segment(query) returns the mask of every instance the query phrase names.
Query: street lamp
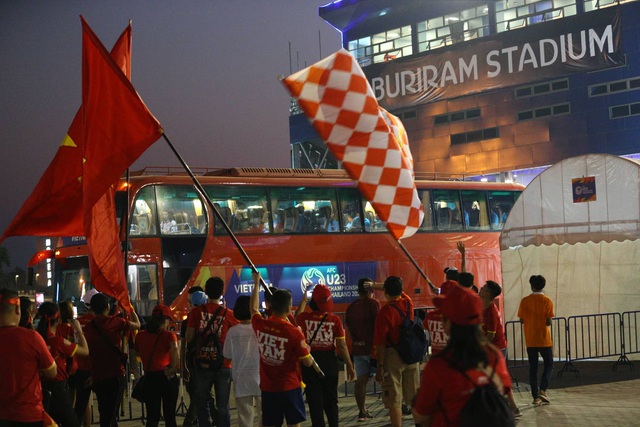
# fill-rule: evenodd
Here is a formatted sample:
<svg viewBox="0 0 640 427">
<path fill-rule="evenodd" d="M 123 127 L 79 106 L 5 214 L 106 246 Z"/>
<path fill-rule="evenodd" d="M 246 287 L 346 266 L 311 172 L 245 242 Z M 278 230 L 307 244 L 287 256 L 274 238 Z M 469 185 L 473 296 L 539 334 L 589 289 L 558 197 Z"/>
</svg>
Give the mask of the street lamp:
<svg viewBox="0 0 640 427">
<path fill-rule="evenodd" d="M 19 276 L 17 273 L 15 276 L 15 282 L 17 288 L 18 285 L 18 280 Z"/>
</svg>

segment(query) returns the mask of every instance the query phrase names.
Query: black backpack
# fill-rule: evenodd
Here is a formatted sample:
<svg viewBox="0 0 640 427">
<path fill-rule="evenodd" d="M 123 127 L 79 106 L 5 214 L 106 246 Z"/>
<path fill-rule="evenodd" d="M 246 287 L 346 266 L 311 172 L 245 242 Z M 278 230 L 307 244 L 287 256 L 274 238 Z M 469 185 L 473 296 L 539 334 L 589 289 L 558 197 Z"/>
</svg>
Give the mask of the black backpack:
<svg viewBox="0 0 640 427">
<path fill-rule="evenodd" d="M 212 331 L 211 327 L 223 307 L 219 307 L 213 315 L 204 329 L 199 333 L 194 352 L 194 360 L 197 367 L 207 370 L 216 372 L 221 368 L 223 361 L 223 347 L 218 333 L 223 323 L 227 311 L 226 307 L 221 321 L 216 329 Z"/>
<path fill-rule="evenodd" d="M 493 380 L 493 376 L 495 372 L 495 365 L 489 377 L 488 385 L 476 386 L 468 401 L 463 408 L 460 414 L 460 427 L 515 427 L 515 421 L 513 413 L 505 397 L 497 388 Z M 475 385 L 465 372 L 460 371 L 468 381 Z"/>
<path fill-rule="evenodd" d="M 404 317 L 399 328 L 398 343 L 395 348 L 403 362 L 407 364 L 414 364 L 422 361 L 427 350 L 427 339 L 422 325 L 417 321 L 409 319 L 409 311 L 405 314 L 394 304 L 391 305 Z"/>
</svg>

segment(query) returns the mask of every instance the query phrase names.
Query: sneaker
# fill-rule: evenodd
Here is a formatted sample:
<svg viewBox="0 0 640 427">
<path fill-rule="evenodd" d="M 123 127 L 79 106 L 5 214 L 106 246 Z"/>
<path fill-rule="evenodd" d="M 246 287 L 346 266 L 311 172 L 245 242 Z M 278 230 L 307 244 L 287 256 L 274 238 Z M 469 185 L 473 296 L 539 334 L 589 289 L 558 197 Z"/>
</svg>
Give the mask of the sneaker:
<svg viewBox="0 0 640 427">
<path fill-rule="evenodd" d="M 365 412 L 359 412 L 359 414 L 357 420 L 359 422 L 363 422 L 374 418 L 374 416 L 367 410 L 363 411 Z"/>
<path fill-rule="evenodd" d="M 532 403 L 534 406 L 538 406 L 542 405 L 543 402 L 541 398 L 539 397 L 535 397 Z"/>
<path fill-rule="evenodd" d="M 402 414 L 406 416 L 407 415 L 412 415 L 412 411 L 410 406 L 403 404 L 402 407 Z"/>
<path fill-rule="evenodd" d="M 513 413 L 514 419 L 518 419 L 522 417 L 523 415 L 521 411 L 517 407 L 513 409 Z"/>
<path fill-rule="evenodd" d="M 548 404 L 550 403 L 550 399 L 549 399 L 547 394 L 545 390 L 540 390 L 538 396 L 538 398 L 542 400 L 543 403 Z"/>
</svg>

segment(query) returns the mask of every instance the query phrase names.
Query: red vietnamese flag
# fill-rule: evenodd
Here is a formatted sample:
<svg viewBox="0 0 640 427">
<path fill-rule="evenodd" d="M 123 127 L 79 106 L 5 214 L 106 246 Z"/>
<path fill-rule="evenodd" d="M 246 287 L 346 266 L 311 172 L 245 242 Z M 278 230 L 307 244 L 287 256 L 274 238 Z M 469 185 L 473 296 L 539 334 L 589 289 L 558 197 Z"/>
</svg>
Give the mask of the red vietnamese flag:
<svg viewBox="0 0 640 427">
<path fill-rule="evenodd" d="M 318 133 L 337 159 L 341 161 L 349 174 L 356 181 L 361 194 L 370 201 L 379 217 L 387 223 L 387 228 L 397 240 L 414 234 L 422 223 L 424 212 L 413 179 L 412 165 L 404 153 L 387 121 L 393 121 L 378 104 L 366 78 L 354 57 L 345 50 L 341 50 L 319 62 L 286 78 L 284 83 L 289 91 L 296 99 Z"/>
<path fill-rule="evenodd" d="M 64 139 L 55 156 L 43 174 L 36 186 L 2 236 L 0 242 L 10 236 L 34 235 L 39 236 L 84 236 L 82 178 L 83 151 L 80 145 L 82 141 L 82 117 L 80 108 L 74 118 Z M 122 34 L 115 44 L 111 52 L 111 56 L 129 76 L 130 73 L 130 63 L 129 59 L 131 42 L 131 26 L 129 25 Z"/>
<path fill-rule="evenodd" d="M 83 30 L 82 101 L 84 154 L 83 179 L 83 202 L 85 210 L 91 207 L 120 177 L 123 172 L 152 144 L 162 135 L 162 127 L 148 109 L 126 76 L 114 61 L 82 17 Z"/>
<path fill-rule="evenodd" d="M 115 214 L 113 183 L 117 182 L 122 173 L 161 135 L 161 126 L 146 107 L 123 71 L 130 72 L 130 55 L 131 43 L 129 31 L 127 43 L 118 44 L 123 53 L 120 58 L 127 58 L 120 64 L 115 63 L 83 18 L 83 101 L 82 105 L 83 125 L 82 141 L 83 155 L 83 197 L 85 232 L 89 254 L 92 284 L 100 291 L 116 297 L 123 309 L 129 311 L 130 304 Z"/>
</svg>

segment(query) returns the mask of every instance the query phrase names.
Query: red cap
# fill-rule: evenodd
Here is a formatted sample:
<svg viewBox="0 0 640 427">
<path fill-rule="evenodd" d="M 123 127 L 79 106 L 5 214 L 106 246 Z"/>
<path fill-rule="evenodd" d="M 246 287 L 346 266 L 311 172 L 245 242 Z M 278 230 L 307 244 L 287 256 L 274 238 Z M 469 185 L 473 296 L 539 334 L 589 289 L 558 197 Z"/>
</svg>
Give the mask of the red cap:
<svg viewBox="0 0 640 427">
<path fill-rule="evenodd" d="M 448 291 L 446 295 L 441 295 L 434 297 L 433 301 L 435 306 L 440 309 L 443 316 L 449 319 L 452 323 L 463 326 L 480 324 L 482 320 L 483 305 L 479 296 L 473 292 L 460 286 L 452 286 Z"/>
<path fill-rule="evenodd" d="M 159 316 L 161 315 L 168 318 L 172 320 L 174 320 L 174 318 L 170 308 L 167 306 L 162 304 L 158 304 L 153 310 L 152 312 L 152 316 Z"/>
<path fill-rule="evenodd" d="M 314 287 L 312 299 L 315 303 L 320 311 L 327 312 L 332 312 L 334 308 L 334 304 L 332 299 L 331 292 L 330 288 L 325 285 L 319 284 Z"/>
</svg>

